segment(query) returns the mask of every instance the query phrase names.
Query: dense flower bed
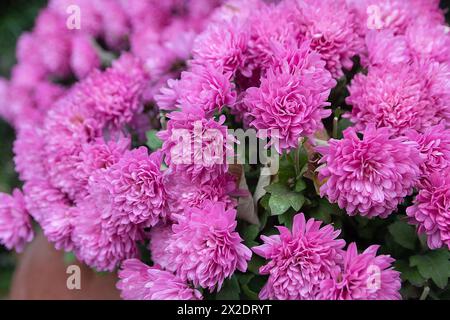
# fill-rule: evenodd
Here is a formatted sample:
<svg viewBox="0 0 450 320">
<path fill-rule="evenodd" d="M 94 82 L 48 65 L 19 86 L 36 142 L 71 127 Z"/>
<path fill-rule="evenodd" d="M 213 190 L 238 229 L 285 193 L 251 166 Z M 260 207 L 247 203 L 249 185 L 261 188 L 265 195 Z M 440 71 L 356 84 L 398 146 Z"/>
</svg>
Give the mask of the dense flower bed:
<svg viewBox="0 0 450 320">
<path fill-rule="evenodd" d="M 176 0 L 164 1 L 142 0 L 52 0 L 40 13 L 32 31 L 22 35 L 17 46 L 17 62 L 10 79 L 0 79 L 0 115 L 13 125 L 18 135 L 14 147 L 16 169 L 24 186 L 10 195 L 0 193 L 0 243 L 19 252 L 33 239 L 35 221 L 51 243 L 98 271 L 118 271 L 118 285 L 124 299 L 191 299 L 214 298 L 307 299 L 356 299 L 449 298 L 450 197 L 450 34 L 438 1 L 423 0 Z M 259 138 L 268 138 L 279 158 L 279 170 L 270 176 L 262 174 L 263 164 L 230 164 L 225 160 L 236 155 L 228 129 L 255 129 Z M 68 28 L 68 6 L 80 9 L 80 28 Z M 187 148 L 179 149 L 179 132 L 190 138 Z M 198 139 L 203 136 L 214 131 L 214 139 Z"/>
</svg>

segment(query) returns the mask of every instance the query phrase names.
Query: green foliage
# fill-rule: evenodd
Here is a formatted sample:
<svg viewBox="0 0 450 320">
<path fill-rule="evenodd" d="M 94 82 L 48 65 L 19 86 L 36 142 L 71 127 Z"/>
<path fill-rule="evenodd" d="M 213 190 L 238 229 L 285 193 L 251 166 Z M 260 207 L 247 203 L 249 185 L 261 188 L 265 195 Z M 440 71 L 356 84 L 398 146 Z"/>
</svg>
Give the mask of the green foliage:
<svg viewBox="0 0 450 320">
<path fill-rule="evenodd" d="M 160 149 L 162 146 L 162 142 L 156 135 L 158 131 L 154 130 L 151 130 L 146 133 L 147 141 L 147 143 L 146 143 L 149 148 L 154 151 L 155 150 Z"/>
</svg>

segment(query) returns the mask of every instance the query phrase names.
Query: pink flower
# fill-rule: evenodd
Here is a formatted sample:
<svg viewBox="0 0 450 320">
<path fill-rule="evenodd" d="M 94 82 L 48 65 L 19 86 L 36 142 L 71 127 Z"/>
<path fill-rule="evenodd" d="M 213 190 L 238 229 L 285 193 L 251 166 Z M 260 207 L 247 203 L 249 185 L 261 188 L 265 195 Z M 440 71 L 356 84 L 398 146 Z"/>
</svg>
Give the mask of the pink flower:
<svg viewBox="0 0 450 320">
<path fill-rule="evenodd" d="M 425 159 L 424 163 L 420 166 L 422 178 L 427 178 L 433 173 L 443 172 L 445 168 L 450 167 L 450 129 L 446 129 L 444 125 L 439 125 L 427 128 L 423 134 L 421 134 L 413 130 L 406 133 L 409 139 L 418 143 L 421 156 Z"/>
<path fill-rule="evenodd" d="M 269 275 L 268 281 L 259 294 L 259 299 L 284 300 L 306 300 L 315 299 L 320 292 L 320 282 L 330 277 L 330 273 L 336 268 L 344 253 L 342 249 L 345 245 L 345 241 L 336 239 L 340 232 L 329 225 L 320 228 L 321 222 L 310 218 L 307 222 L 302 212 L 294 217 L 292 232 L 285 227 L 277 226 L 281 235 L 265 236 L 260 236 L 264 243 L 263 245 L 251 248 L 254 252 L 269 261 L 266 265 L 262 266 L 259 271 L 261 275 Z"/>
<path fill-rule="evenodd" d="M 138 257 L 138 251 L 136 242 L 144 239 L 141 231 L 135 228 L 133 230 L 129 228 L 129 233 L 123 233 L 119 234 L 114 231 L 118 230 L 117 226 L 112 225 L 110 206 L 97 197 L 99 195 L 95 194 L 92 196 L 88 196 L 84 200 L 79 202 L 73 212 L 75 221 L 72 236 L 75 247 L 75 253 L 78 259 L 83 262 L 99 271 L 114 271 L 124 260 Z"/>
<path fill-rule="evenodd" d="M 78 78 L 82 79 L 88 75 L 92 71 L 99 67 L 100 67 L 101 62 L 97 52 L 93 44 L 94 40 L 87 36 L 80 36 L 82 35 L 72 38 L 72 51 L 70 64 L 73 71 Z"/>
<path fill-rule="evenodd" d="M 321 195 L 327 197 L 330 202 L 338 203 L 339 207 L 346 210 L 349 215 L 359 214 L 370 217 L 378 216 L 385 218 L 393 212 L 406 196 L 411 194 L 420 176 L 420 171 L 419 167 L 423 161 L 420 157 L 417 144 L 403 137 L 393 138 L 389 129 L 376 129 L 372 126 L 366 129 L 362 141 L 352 127 L 344 131 L 344 138 L 340 140 L 331 139 L 328 146 L 318 150 L 324 155 L 320 162 L 325 164 L 319 171 L 319 178 L 325 181 L 320 190 Z"/>
<path fill-rule="evenodd" d="M 211 65 L 217 68 L 221 68 L 226 72 L 234 73 L 239 70 L 244 73 L 249 73 L 245 68 L 246 64 L 246 60 L 245 53 L 247 48 L 248 38 L 248 33 L 242 29 L 241 24 L 233 21 L 225 22 L 210 24 L 207 29 L 196 38 L 193 49 L 193 55 L 194 63 L 204 65 Z"/>
<path fill-rule="evenodd" d="M 410 218 L 410 222 L 417 225 L 419 234 L 426 234 L 429 248 L 434 249 L 447 246 L 450 250 L 450 166 L 447 169 L 432 173 L 430 177 L 422 182 L 419 190 L 419 194 L 415 198 L 413 206 L 407 208 L 406 212 Z"/>
<path fill-rule="evenodd" d="M 213 115 L 216 110 L 220 111 L 225 106 L 229 106 L 234 104 L 236 100 L 236 93 L 234 90 L 234 84 L 230 82 L 231 76 L 230 72 L 224 74 L 220 68 L 214 68 L 210 66 L 200 66 L 198 65 L 193 67 L 190 71 L 181 73 L 181 80 L 177 83 L 176 90 L 178 96 L 177 103 L 180 108 L 189 107 L 200 107 L 204 109 L 207 116 Z"/>
<path fill-rule="evenodd" d="M 131 121 L 135 113 L 141 112 L 143 107 L 142 102 L 142 96 L 147 80 L 148 80 L 142 65 L 138 59 L 130 55 L 125 54 L 118 60 L 114 62 L 112 67 L 104 72 L 95 71 L 81 83 L 80 89 L 85 98 L 84 105 L 94 109 L 98 118 L 102 121 L 109 122 L 116 126 L 123 125 Z"/>
<path fill-rule="evenodd" d="M 169 172 L 165 177 L 164 184 L 166 188 L 168 196 L 168 203 L 171 213 L 176 213 L 181 214 L 185 208 L 201 207 L 204 202 L 208 200 L 216 202 L 222 202 L 226 204 L 227 209 L 235 208 L 237 204 L 237 200 L 231 197 L 237 194 L 237 182 L 235 177 L 228 173 L 217 176 L 214 180 L 210 180 L 200 183 L 201 182 L 195 183 L 187 176 L 181 172 Z"/>
<path fill-rule="evenodd" d="M 343 264 L 340 269 L 333 270 L 331 278 L 324 280 L 321 284 L 319 298 L 325 300 L 400 300 L 401 296 L 399 292 L 401 285 L 400 273 L 393 270 L 392 264 L 395 260 L 387 255 L 376 255 L 379 246 L 371 246 L 359 255 L 355 243 L 351 243 L 348 248 L 345 254 Z"/>
<path fill-rule="evenodd" d="M 184 214 L 176 216 L 177 222 L 172 226 L 173 234 L 170 238 L 166 251 L 170 257 L 170 262 L 167 268 L 179 275 L 181 279 L 192 281 L 195 286 L 199 285 L 212 291 L 220 289 L 225 279 L 231 277 L 237 268 L 244 273 L 247 269 L 247 263 L 251 257 L 251 251 L 243 244 L 239 234 L 235 231 L 236 225 L 236 211 L 231 209 L 226 210 L 225 203 L 206 201 L 201 208 L 186 208 Z"/>
<path fill-rule="evenodd" d="M 389 30 L 370 30 L 365 37 L 365 42 L 368 50 L 361 57 L 361 61 L 364 66 L 375 67 L 382 69 L 385 69 L 391 67 L 397 70 L 400 65 L 404 65 L 410 62 L 411 58 L 411 54 L 406 41 L 405 36 L 396 36 L 393 31 L 388 29 Z"/>
<path fill-rule="evenodd" d="M 162 156 L 161 152 L 156 152 L 149 155 L 146 147 L 142 147 L 126 152 L 117 163 L 113 164 L 105 173 L 101 183 L 92 188 L 103 189 L 108 195 L 106 201 L 112 208 L 114 212 L 112 219 L 117 219 L 119 224 L 139 224 L 143 223 L 147 226 L 154 226 L 167 215 L 167 196 L 165 187 L 163 183 L 163 173 L 161 172 Z"/>
<path fill-rule="evenodd" d="M 201 293 L 197 290 L 190 287 L 186 282 L 175 275 L 158 267 L 150 267 L 136 259 L 130 259 L 123 262 L 122 268 L 119 272 L 119 276 L 120 280 L 117 284 L 117 288 L 121 291 L 121 297 L 126 300 L 198 300 L 202 299 Z"/>
<path fill-rule="evenodd" d="M 14 190 L 12 195 L 8 195 L 0 192 L 0 243 L 4 245 L 7 249 L 12 250 L 13 248 L 18 252 L 23 251 L 25 244 L 33 239 L 34 235 L 30 217 L 25 207 L 25 202 L 22 194 L 18 189 Z"/>
<path fill-rule="evenodd" d="M 301 36 L 311 40 L 311 48 L 321 54 L 322 58 L 326 63 L 326 67 L 336 79 L 343 77 L 343 72 L 342 68 L 349 70 L 353 65 L 352 58 L 362 52 L 364 48 L 363 38 L 358 32 L 357 21 L 352 11 L 349 10 L 344 0 L 310 0 L 306 1 L 297 1 L 299 13 L 302 16 L 298 18 L 300 24 Z"/>
<path fill-rule="evenodd" d="M 150 238 L 149 249 L 151 254 L 151 258 L 154 264 L 166 269 L 168 268 L 171 262 L 171 256 L 166 250 L 170 242 L 171 238 L 173 234 L 172 227 L 172 223 L 168 224 L 159 224 L 151 229 L 149 234 Z"/>
<path fill-rule="evenodd" d="M 158 133 L 163 142 L 162 151 L 165 156 L 165 161 L 170 168 L 175 172 L 184 174 L 195 183 L 204 183 L 212 180 L 228 171 L 227 158 L 233 151 L 229 143 L 233 138 L 229 136 L 225 120 L 225 116 L 221 116 L 218 121 L 211 119 L 207 119 L 204 110 L 200 108 L 187 108 L 181 112 L 173 112 L 168 115 L 170 119 L 167 124 L 167 129 Z"/>
<path fill-rule="evenodd" d="M 403 134 L 411 128 L 421 132 L 426 128 L 437 124 L 443 120 L 450 121 L 450 110 L 448 100 L 448 90 L 442 90 L 449 86 L 450 74 L 450 68 L 446 65 L 428 61 L 423 61 L 418 63 L 398 65 L 394 68 L 379 67 L 370 69 L 368 75 L 358 74 L 349 88 L 350 94 L 346 101 L 353 106 L 350 119 L 355 125 L 356 130 L 361 131 L 369 124 L 374 124 L 378 127 L 387 127 L 392 129 L 398 134 Z"/>
<path fill-rule="evenodd" d="M 106 141 L 102 138 L 97 139 L 91 143 L 82 145 L 76 166 L 76 176 L 80 181 L 84 181 L 87 188 L 89 178 L 98 170 L 105 170 L 107 169 L 119 161 L 124 153 L 130 148 L 131 143 L 130 138 L 122 137 L 116 140 Z"/>
<path fill-rule="evenodd" d="M 74 223 L 74 211 L 67 196 L 58 189 L 52 186 L 48 181 L 42 180 L 32 180 L 25 183 L 24 188 L 24 193 L 27 210 L 43 229 L 44 234 L 50 242 L 53 242 L 58 250 L 62 249 L 66 251 L 70 251 L 74 249 L 72 238 L 72 234 Z"/>
<path fill-rule="evenodd" d="M 275 137 L 279 139 L 279 147 L 276 151 L 280 152 L 298 147 L 299 138 L 312 134 L 317 130 L 323 127 L 321 119 L 330 115 L 331 111 L 324 108 L 330 105 L 327 101 L 331 89 L 335 84 L 330 74 L 324 67 L 324 63 L 318 54 L 309 50 L 309 43 L 304 43 L 300 48 L 287 50 L 278 66 L 268 70 L 265 76 L 261 80 L 261 86 L 257 88 L 253 87 L 248 89 L 244 101 L 249 111 L 254 119 L 251 125 L 260 130 L 264 129 L 268 130 L 269 137 Z"/>
</svg>

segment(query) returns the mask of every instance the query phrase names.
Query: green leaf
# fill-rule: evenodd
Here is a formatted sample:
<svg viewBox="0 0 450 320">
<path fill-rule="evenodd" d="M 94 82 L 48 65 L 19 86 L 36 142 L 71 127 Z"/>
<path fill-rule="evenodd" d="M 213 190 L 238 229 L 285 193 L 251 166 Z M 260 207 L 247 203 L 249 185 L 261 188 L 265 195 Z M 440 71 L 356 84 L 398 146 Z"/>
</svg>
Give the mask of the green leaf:
<svg viewBox="0 0 450 320">
<path fill-rule="evenodd" d="M 298 213 L 292 212 L 287 212 L 283 214 L 278 216 L 278 219 L 279 223 L 289 228 L 290 229 L 292 229 L 293 221 L 294 216 Z"/>
<path fill-rule="evenodd" d="M 255 274 L 259 274 L 259 268 L 265 264 L 265 260 L 261 257 L 255 254 L 253 254 L 251 259 L 248 264 L 248 270 Z"/>
<path fill-rule="evenodd" d="M 229 279 L 226 280 L 223 285 L 221 290 L 216 294 L 216 299 L 221 300 L 239 300 L 240 288 L 238 280 L 236 275 L 233 275 L 233 277 Z"/>
<path fill-rule="evenodd" d="M 271 214 L 274 215 L 278 215 L 282 214 L 288 210 L 291 206 L 291 204 L 288 199 L 284 196 L 279 195 L 275 194 L 272 194 L 269 200 L 269 206 L 271 210 Z"/>
<path fill-rule="evenodd" d="M 300 192 L 306 189 L 306 183 L 303 179 L 299 178 L 296 182 L 295 187 L 295 189 L 294 189 L 296 192 Z"/>
<path fill-rule="evenodd" d="M 421 275 L 416 267 L 411 267 L 407 262 L 402 260 L 398 260 L 395 264 L 395 269 L 401 273 L 401 277 L 403 281 L 407 281 L 411 283 L 413 285 L 417 287 L 422 287 L 426 280 Z"/>
<path fill-rule="evenodd" d="M 269 193 L 273 195 L 284 195 L 289 192 L 290 192 L 289 188 L 283 184 L 282 184 L 278 182 L 276 183 L 274 183 L 264 188 Z"/>
<path fill-rule="evenodd" d="M 432 279 L 433 281 L 439 288 L 444 289 L 448 282 L 449 273 L 450 265 L 449 258 L 450 254 L 449 251 L 444 249 L 445 250 L 438 250 L 429 252 L 425 255 L 418 255 L 410 257 L 410 267 L 417 267 L 420 274 L 426 279 Z"/>
<path fill-rule="evenodd" d="M 288 194 L 287 197 L 291 206 L 294 210 L 298 212 L 302 207 L 305 202 L 305 198 L 303 194 L 299 193 L 292 192 Z"/>
<path fill-rule="evenodd" d="M 259 233 L 259 226 L 255 225 L 248 225 L 242 232 L 242 236 L 246 245 L 249 247 L 251 247 L 258 244 L 255 241 Z"/>
<path fill-rule="evenodd" d="M 157 131 L 155 130 L 151 130 L 146 133 L 147 141 L 147 146 L 152 150 L 156 150 L 161 148 L 162 146 L 162 142 L 157 136 Z"/>
<path fill-rule="evenodd" d="M 241 286 L 241 290 L 242 292 L 246 297 L 247 298 L 251 300 L 257 300 L 258 298 L 258 293 L 253 291 L 249 288 L 249 284 L 250 282 L 255 276 L 254 274 L 250 274 L 246 273 L 248 274 L 239 274 L 238 277 L 239 282 Z"/>
<path fill-rule="evenodd" d="M 414 227 L 413 227 L 405 222 L 401 221 L 397 221 L 388 227 L 390 233 L 393 237 L 396 242 L 402 246 L 407 249 L 414 250 L 416 245 L 417 239 L 416 233 Z"/>
</svg>

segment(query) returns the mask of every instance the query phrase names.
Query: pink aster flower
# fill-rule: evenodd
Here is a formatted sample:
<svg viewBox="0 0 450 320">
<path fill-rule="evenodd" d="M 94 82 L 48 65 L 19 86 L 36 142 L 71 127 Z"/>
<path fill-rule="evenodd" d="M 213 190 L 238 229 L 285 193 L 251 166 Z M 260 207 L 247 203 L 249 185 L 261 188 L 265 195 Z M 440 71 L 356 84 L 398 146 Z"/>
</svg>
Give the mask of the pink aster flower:
<svg viewBox="0 0 450 320">
<path fill-rule="evenodd" d="M 364 48 L 363 37 L 358 33 L 357 20 L 353 13 L 347 6 L 344 0 L 319 0 L 309 0 L 307 1 L 297 1 L 300 16 L 300 24 L 301 36 L 307 39 L 311 39 L 311 48 L 321 54 L 323 59 L 326 63 L 326 68 L 330 71 L 334 78 L 339 78 L 343 76 L 342 68 L 351 69 L 353 65 L 352 58 L 362 52 Z"/>
<path fill-rule="evenodd" d="M 12 195 L 8 195 L 0 192 L 0 243 L 10 250 L 14 249 L 18 252 L 23 251 L 25 244 L 33 239 L 34 234 L 31 223 L 30 217 L 25 207 L 25 202 L 22 194 L 18 189 L 14 190 Z"/>
<path fill-rule="evenodd" d="M 333 271 L 331 277 L 321 282 L 319 298 L 325 300 L 400 300 L 401 296 L 399 291 L 401 287 L 400 273 L 393 270 L 392 264 L 395 260 L 387 255 L 376 255 L 379 246 L 371 246 L 359 255 L 355 243 L 351 243 L 348 248 L 344 256 L 344 260 L 341 268 Z"/>
<path fill-rule="evenodd" d="M 108 193 L 108 197 L 107 201 L 114 211 L 112 219 L 117 219 L 122 224 L 139 224 L 144 223 L 147 227 L 156 225 L 162 219 L 166 217 L 167 213 L 167 196 L 165 187 L 163 183 L 163 173 L 161 172 L 162 156 L 161 152 L 156 152 L 149 155 L 146 147 L 141 147 L 125 153 L 118 162 L 114 164 L 106 171 L 100 185 L 96 185 L 94 188 L 103 189 Z"/>
<path fill-rule="evenodd" d="M 139 60 L 130 55 L 125 54 L 118 60 L 114 62 L 112 67 L 104 72 L 95 71 L 81 83 L 80 90 L 85 97 L 84 105 L 95 109 L 97 113 L 97 117 L 103 121 L 107 121 L 117 126 L 123 125 L 131 121 L 135 113 L 141 112 L 143 107 L 142 100 L 142 96 L 147 80 L 147 76 Z"/>
<path fill-rule="evenodd" d="M 321 227 L 321 222 L 313 219 L 306 221 L 302 212 L 294 217 L 292 232 L 285 227 L 278 226 L 279 235 L 268 236 L 260 236 L 264 243 L 263 245 L 251 248 L 254 252 L 269 261 L 266 265 L 262 266 L 259 271 L 261 275 L 269 275 L 268 281 L 259 294 L 259 299 L 284 300 L 306 300 L 315 299 L 320 292 L 320 282 L 330 277 L 330 273 L 336 268 L 344 253 L 342 249 L 346 245 L 344 240 L 336 239 L 340 232 L 329 225 Z"/>
<path fill-rule="evenodd" d="M 99 67 L 101 63 L 99 56 L 93 44 L 93 40 L 88 36 L 84 36 L 80 35 L 73 38 L 72 43 L 71 62 L 70 60 L 71 67 L 76 76 L 80 79 L 82 79 L 88 75 L 92 71 Z"/>
<path fill-rule="evenodd" d="M 264 129 L 274 132 L 278 131 L 278 135 L 269 132 L 269 136 L 273 135 L 279 139 L 279 145 L 278 152 L 297 147 L 299 138 L 307 136 L 323 127 L 321 119 L 330 115 L 331 111 L 324 108 L 330 105 L 327 101 L 331 89 L 335 84 L 330 74 L 325 68 L 324 63 L 318 54 L 310 50 L 307 42 L 298 49 L 287 50 L 278 66 L 268 70 L 265 76 L 261 80 L 260 88 L 252 87 L 247 90 L 244 102 L 247 106 L 249 111 L 254 119 L 251 125 L 258 129 Z"/>
<path fill-rule="evenodd" d="M 431 59 L 443 63 L 450 63 L 450 40 L 449 27 L 443 24 L 437 24 L 427 21 L 419 20 L 411 25 L 406 32 L 406 37 L 409 49 L 411 50 L 413 57 L 420 59 L 420 58 Z"/>
<path fill-rule="evenodd" d="M 168 203 L 171 213 L 176 213 L 181 214 L 185 208 L 192 207 L 201 207 L 204 202 L 208 200 L 216 202 L 222 202 L 226 204 L 227 210 L 236 207 L 237 203 L 236 199 L 231 196 L 238 194 L 236 177 L 228 173 L 217 176 L 215 179 L 206 181 L 201 183 L 195 183 L 186 175 L 181 172 L 169 172 L 165 177 L 164 184 L 166 188 L 168 196 Z"/>
<path fill-rule="evenodd" d="M 320 162 L 325 165 L 319 169 L 319 178 L 325 182 L 320 190 L 321 196 L 326 196 L 330 202 L 338 203 L 339 207 L 346 210 L 349 215 L 359 214 L 370 217 L 379 216 L 384 219 L 393 212 L 406 196 L 411 194 L 420 176 L 420 166 L 423 161 L 419 153 L 417 144 L 402 137 L 396 138 L 391 136 L 390 130 L 386 128 L 376 129 L 372 126 L 365 129 L 363 139 L 360 139 L 352 127 L 344 131 L 344 138 L 340 140 L 330 139 L 329 146 L 318 149 L 324 155 Z"/>
<path fill-rule="evenodd" d="M 117 288 L 121 291 L 121 297 L 126 300 L 198 300 L 202 299 L 201 293 L 197 290 L 192 288 L 183 280 L 179 277 L 167 271 L 162 270 L 158 267 L 150 267 L 136 259 L 130 259 L 123 262 L 122 268 L 119 272 L 119 276 L 120 280 L 117 284 Z"/>
<path fill-rule="evenodd" d="M 415 198 L 413 206 L 407 208 L 406 212 L 410 218 L 410 222 L 418 226 L 418 230 L 419 234 L 426 234 L 429 248 L 434 249 L 447 246 L 450 250 L 450 169 L 448 168 L 445 170 L 433 173 L 430 177 L 421 183 L 419 193 Z"/>
<path fill-rule="evenodd" d="M 78 259 L 83 262 L 99 271 L 114 271 L 124 260 L 138 257 L 138 251 L 136 242 L 143 240 L 142 233 L 137 230 L 133 230 L 129 229 L 130 233 L 123 233 L 119 234 L 115 231 L 119 229 L 112 224 L 111 215 L 111 207 L 101 199 L 97 198 L 98 194 L 94 194 L 78 202 L 73 214 L 76 221 L 73 228 L 72 237 L 75 247 L 75 253 Z"/>
<path fill-rule="evenodd" d="M 247 48 L 248 38 L 248 33 L 240 26 L 242 24 L 231 22 L 215 23 L 209 25 L 207 29 L 196 38 L 193 49 L 193 55 L 194 63 L 205 65 L 211 65 L 215 67 L 221 68 L 226 72 L 234 73 L 239 70 L 244 73 L 249 73 L 245 68 L 246 64 L 246 58 L 245 53 Z"/>
<path fill-rule="evenodd" d="M 32 180 L 25 183 L 24 188 L 24 193 L 27 210 L 32 216 L 41 226 L 45 235 L 49 241 L 55 244 L 56 249 L 62 249 L 68 251 L 73 250 L 72 232 L 74 223 L 73 216 L 73 208 L 67 196 L 58 189 L 51 185 L 48 181 L 42 180 Z"/>
<path fill-rule="evenodd" d="M 163 145 L 162 150 L 165 156 L 165 160 L 169 167 L 175 172 L 182 172 L 194 182 L 198 182 L 202 183 L 210 181 L 227 172 L 228 168 L 226 159 L 233 151 L 229 142 L 233 141 L 227 130 L 227 126 L 224 125 L 225 120 L 225 116 L 221 116 L 217 121 L 213 119 L 207 119 L 203 108 L 187 108 L 180 112 L 173 112 L 168 115 L 170 119 L 167 124 L 167 129 L 159 133 L 159 137 L 163 140 Z"/>
<path fill-rule="evenodd" d="M 251 257 L 251 251 L 243 244 L 239 234 L 235 231 L 236 225 L 236 210 L 226 210 L 225 203 L 206 201 L 201 208 L 186 208 L 184 214 L 176 216 L 177 222 L 172 226 L 173 234 L 170 238 L 166 251 L 170 257 L 170 262 L 167 268 L 179 275 L 181 279 L 192 281 L 195 286 L 199 285 L 212 291 L 220 289 L 225 279 L 231 277 L 236 269 L 245 272 L 247 268 L 247 263 Z"/>
<path fill-rule="evenodd" d="M 168 268 L 171 262 L 171 258 L 170 254 L 166 250 L 170 242 L 171 238 L 173 234 L 172 228 L 172 224 L 171 223 L 167 224 L 159 224 L 151 229 L 149 234 L 150 238 L 149 249 L 151 254 L 151 258 L 154 264 L 166 269 Z"/>
<path fill-rule="evenodd" d="M 177 103 L 181 108 L 186 107 L 199 107 L 203 108 L 208 116 L 210 116 L 217 110 L 221 110 L 225 105 L 229 106 L 234 104 L 236 100 L 236 93 L 234 90 L 234 84 L 230 82 L 231 76 L 230 72 L 224 74 L 220 68 L 214 68 L 210 66 L 200 66 L 198 65 L 193 67 L 190 71 L 181 73 L 181 80 L 177 83 L 176 90 L 178 96 Z"/>
<path fill-rule="evenodd" d="M 79 159 L 77 164 L 76 173 L 78 180 L 85 181 L 86 187 L 89 179 L 97 170 L 106 170 L 121 159 L 122 155 L 130 148 L 131 142 L 129 138 L 122 137 L 116 140 L 106 141 L 102 138 L 97 139 L 92 143 L 82 145 L 82 149 L 78 157 Z"/>
<path fill-rule="evenodd" d="M 441 89 L 449 87 L 450 74 L 448 66 L 435 62 L 423 61 L 418 63 L 399 65 L 395 68 L 386 68 L 382 67 L 370 69 L 368 75 L 360 74 L 356 76 L 349 88 L 350 96 L 345 100 L 353 107 L 350 118 L 355 125 L 356 130 L 361 131 L 369 124 L 374 124 L 378 127 L 387 127 L 392 129 L 398 134 L 403 134 L 411 128 L 421 132 L 427 127 L 438 124 L 443 120 L 448 120 L 450 110 L 448 101 L 443 97 L 448 97 L 448 91 Z"/>
<path fill-rule="evenodd" d="M 423 134 L 421 134 L 413 130 L 406 133 L 409 139 L 418 143 L 421 156 L 425 159 L 424 163 L 420 166 L 422 178 L 428 177 L 435 172 L 439 173 L 444 171 L 444 169 L 450 166 L 450 129 L 446 129 L 444 125 L 439 125 L 427 128 Z"/>
</svg>

